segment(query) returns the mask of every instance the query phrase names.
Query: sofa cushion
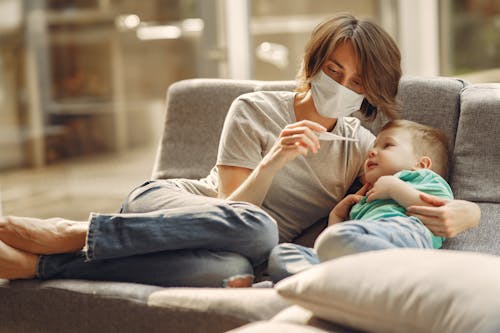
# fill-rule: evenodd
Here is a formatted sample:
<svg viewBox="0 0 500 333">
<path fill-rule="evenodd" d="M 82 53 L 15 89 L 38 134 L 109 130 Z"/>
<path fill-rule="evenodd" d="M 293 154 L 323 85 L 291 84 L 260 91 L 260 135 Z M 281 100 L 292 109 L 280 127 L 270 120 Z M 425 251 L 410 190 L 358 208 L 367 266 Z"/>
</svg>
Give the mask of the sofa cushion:
<svg viewBox="0 0 500 333">
<path fill-rule="evenodd" d="M 289 323 L 283 322 L 258 322 L 256 323 L 252 323 L 236 329 L 226 332 L 227 333 L 336 333 L 338 332 L 328 330 L 324 330 L 310 326 Z"/>
<path fill-rule="evenodd" d="M 500 84 L 473 84 L 464 89 L 461 95 L 461 111 L 456 140 L 456 146 L 454 152 L 453 174 L 451 180 L 451 185 L 456 197 L 467 200 L 500 203 L 500 192 L 496 183 L 500 168 L 500 150 L 498 146 L 500 110 Z"/>
<path fill-rule="evenodd" d="M 298 305 L 294 305 L 287 308 L 283 310 L 273 317 L 270 321 L 277 322 L 281 322 L 292 323 L 298 325 L 305 325 L 314 327 L 323 330 L 330 332 L 343 333 L 361 333 L 361 331 L 334 323 L 330 321 L 324 320 L 314 315 L 314 313 Z"/>
<path fill-rule="evenodd" d="M 51 280 L 42 282 L 34 280 L 22 281 L 14 281 L 0 280 L 0 332 L 150 332 L 174 332 L 178 333 L 205 332 L 222 332 L 258 320 L 269 319 L 283 309 L 290 305 L 278 295 L 273 289 L 238 289 L 166 288 L 130 283 L 71 280 Z"/>
<path fill-rule="evenodd" d="M 283 309 L 289 306 L 289 303 L 277 295 L 276 291 L 271 288 L 236 288 L 232 289 L 214 288 L 166 288 L 151 294 L 148 300 L 148 305 L 169 310 L 173 317 L 177 317 L 176 324 L 181 326 L 171 332 L 189 331 L 188 327 L 197 327 L 199 332 L 223 332 L 229 322 L 234 323 L 234 327 L 240 326 L 246 323 L 270 318 Z M 192 325 L 195 320 L 197 325 Z M 179 319 L 185 316 L 185 320 Z"/>
<path fill-rule="evenodd" d="M 428 333 L 463 332 L 480 332 L 487 333 L 500 332 L 500 318 L 497 313 L 500 308 L 500 257 L 477 253 L 443 250 L 393 249 L 347 256 L 325 262 L 306 271 L 281 281 L 276 286 L 279 293 L 290 301 L 311 311 L 318 317 L 355 328 L 372 332 L 424 332 Z"/>
<path fill-rule="evenodd" d="M 130 283 L 103 282 L 72 280 L 53 280 L 41 282 L 35 280 L 19 281 L 0 280 L 0 332 L 114 332 L 121 331 L 132 332 L 137 331 L 160 332 L 162 327 L 166 324 L 163 311 L 147 307 L 147 301 L 149 295 L 160 287 L 141 285 Z"/>
<path fill-rule="evenodd" d="M 453 238 L 446 239 L 442 246 L 445 249 L 471 251 L 500 255 L 499 239 L 500 231 L 500 204 L 494 203 L 478 203 L 481 210 L 481 221 L 477 227 L 467 230 Z"/>
</svg>

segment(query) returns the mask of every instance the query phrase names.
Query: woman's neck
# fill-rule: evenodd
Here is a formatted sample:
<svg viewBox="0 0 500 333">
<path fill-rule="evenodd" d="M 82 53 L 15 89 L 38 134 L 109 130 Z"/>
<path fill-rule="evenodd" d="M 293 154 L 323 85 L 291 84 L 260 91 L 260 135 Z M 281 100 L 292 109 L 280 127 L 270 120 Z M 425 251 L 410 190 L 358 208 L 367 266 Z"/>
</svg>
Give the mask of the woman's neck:
<svg viewBox="0 0 500 333">
<path fill-rule="evenodd" d="M 309 91 L 305 93 L 296 93 L 294 100 L 294 108 L 295 116 L 297 121 L 305 120 L 309 120 L 318 123 L 326 128 L 329 132 L 335 127 L 337 120 L 336 118 L 327 118 L 320 115 L 315 108 L 311 93 Z"/>
</svg>

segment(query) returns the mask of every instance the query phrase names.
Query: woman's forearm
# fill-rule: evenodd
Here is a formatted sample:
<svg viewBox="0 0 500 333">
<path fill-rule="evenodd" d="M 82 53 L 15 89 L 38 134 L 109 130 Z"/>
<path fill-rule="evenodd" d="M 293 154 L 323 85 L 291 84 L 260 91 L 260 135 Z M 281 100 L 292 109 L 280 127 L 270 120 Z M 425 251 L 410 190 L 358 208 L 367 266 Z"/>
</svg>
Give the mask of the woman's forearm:
<svg viewBox="0 0 500 333">
<path fill-rule="evenodd" d="M 270 187 L 275 174 L 279 170 L 264 163 L 262 163 L 257 166 L 243 183 L 232 193 L 226 198 L 227 200 L 242 201 L 248 202 L 260 206 L 262 203 Z"/>
<path fill-rule="evenodd" d="M 251 173 L 234 191 L 225 198 L 229 200 L 242 201 L 249 202 L 260 206 L 262 203 L 272 183 L 275 174 L 289 162 L 293 160 L 300 155 L 307 156 L 309 152 L 316 153 L 320 147 L 318 138 L 315 132 L 323 132 L 326 130 L 323 126 L 308 120 L 301 121 L 287 125 L 281 132 L 279 138 L 271 149 L 264 157 L 257 167 Z"/>
</svg>

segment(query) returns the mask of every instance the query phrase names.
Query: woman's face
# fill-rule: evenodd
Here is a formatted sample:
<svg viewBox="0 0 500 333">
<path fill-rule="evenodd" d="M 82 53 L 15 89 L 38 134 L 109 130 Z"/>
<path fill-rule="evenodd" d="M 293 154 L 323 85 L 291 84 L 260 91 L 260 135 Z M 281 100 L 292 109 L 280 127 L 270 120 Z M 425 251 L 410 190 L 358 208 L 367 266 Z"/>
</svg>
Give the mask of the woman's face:
<svg viewBox="0 0 500 333">
<path fill-rule="evenodd" d="M 359 72 L 359 63 L 351 42 L 343 42 L 338 45 L 324 64 L 322 70 L 329 76 L 340 84 L 359 94 L 364 94 L 364 90 Z"/>
</svg>

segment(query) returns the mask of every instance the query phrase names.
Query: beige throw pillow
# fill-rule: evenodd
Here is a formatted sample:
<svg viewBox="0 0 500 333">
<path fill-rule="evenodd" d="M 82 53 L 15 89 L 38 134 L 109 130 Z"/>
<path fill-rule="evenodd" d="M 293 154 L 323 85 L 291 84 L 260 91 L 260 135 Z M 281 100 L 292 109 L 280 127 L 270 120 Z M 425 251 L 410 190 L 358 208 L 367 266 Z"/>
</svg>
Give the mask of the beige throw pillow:
<svg viewBox="0 0 500 333">
<path fill-rule="evenodd" d="M 500 257 L 478 253 L 441 250 L 396 249 L 370 252 L 343 257 L 322 263 L 308 270 L 279 282 L 276 286 L 278 293 L 290 301 L 313 312 L 317 317 L 370 332 L 387 332 L 409 333 L 413 332 L 438 333 L 489 333 L 500 332 Z"/>
</svg>

